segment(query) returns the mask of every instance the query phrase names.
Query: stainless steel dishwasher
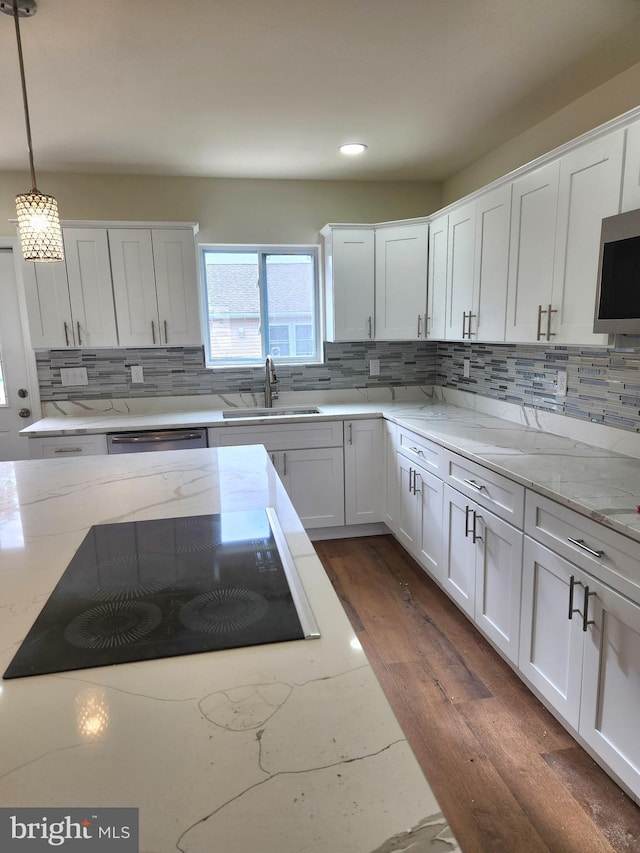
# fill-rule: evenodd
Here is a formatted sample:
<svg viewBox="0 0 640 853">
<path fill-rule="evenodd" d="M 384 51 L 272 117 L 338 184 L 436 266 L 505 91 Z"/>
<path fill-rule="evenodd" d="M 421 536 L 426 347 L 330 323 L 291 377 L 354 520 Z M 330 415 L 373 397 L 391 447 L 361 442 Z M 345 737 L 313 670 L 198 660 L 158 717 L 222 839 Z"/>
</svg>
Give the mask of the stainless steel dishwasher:
<svg viewBox="0 0 640 853">
<path fill-rule="evenodd" d="M 108 454 L 135 453 L 140 452 L 203 448 L 208 446 L 206 428 L 185 428 L 181 429 L 148 430 L 144 431 L 113 433 L 107 435 L 107 446 Z"/>
</svg>

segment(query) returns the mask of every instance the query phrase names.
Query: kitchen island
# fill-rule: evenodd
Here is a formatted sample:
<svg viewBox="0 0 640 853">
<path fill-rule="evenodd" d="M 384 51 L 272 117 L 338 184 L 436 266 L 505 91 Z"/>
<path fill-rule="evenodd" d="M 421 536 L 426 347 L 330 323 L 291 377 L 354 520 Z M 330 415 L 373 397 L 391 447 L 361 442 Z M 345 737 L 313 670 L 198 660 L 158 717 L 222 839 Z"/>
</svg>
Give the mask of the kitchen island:
<svg viewBox="0 0 640 853">
<path fill-rule="evenodd" d="M 131 807 L 140 808 L 140 849 L 143 853 L 228 851 L 273 853 L 401 850 L 412 842 L 420 851 L 459 849 L 378 684 L 316 554 L 262 446 L 0 464 L 1 516 L 0 664 L 4 672 L 91 525 L 274 507 L 317 621 L 322 637 L 2 681 L 0 690 L 0 806 Z"/>
</svg>

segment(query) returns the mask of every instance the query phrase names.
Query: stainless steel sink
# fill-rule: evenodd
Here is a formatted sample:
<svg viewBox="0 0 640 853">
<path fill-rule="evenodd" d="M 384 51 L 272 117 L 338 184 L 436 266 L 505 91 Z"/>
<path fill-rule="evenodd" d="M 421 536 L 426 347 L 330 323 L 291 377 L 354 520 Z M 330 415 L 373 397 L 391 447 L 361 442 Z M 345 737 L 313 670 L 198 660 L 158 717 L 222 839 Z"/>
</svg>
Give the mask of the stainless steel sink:
<svg viewBox="0 0 640 853">
<path fill-rule="evenodd" d="M 312 414 L 318 414 L 319 410 L 315 407 L 292 407 L 286 408 L 282 407 L 268 408 L 262 408 L 257 407 L 246 409 L 237 409 L 223 410 L 222 415 L 224 419 L 242 419 L 290 416 Z"/>
</svg>

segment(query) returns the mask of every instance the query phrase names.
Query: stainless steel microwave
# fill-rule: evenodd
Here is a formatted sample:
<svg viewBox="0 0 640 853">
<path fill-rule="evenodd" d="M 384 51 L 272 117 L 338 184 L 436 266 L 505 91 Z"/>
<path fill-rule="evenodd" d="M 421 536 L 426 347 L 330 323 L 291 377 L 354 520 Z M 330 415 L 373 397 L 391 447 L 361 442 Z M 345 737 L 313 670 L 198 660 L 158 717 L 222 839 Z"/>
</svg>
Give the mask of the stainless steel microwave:
<svg viewBox="0 0 640 853">
<path fill-rule="evenodd" d="M 640 334 L 640 210 L 634 210 L 603 219 L 598 269 L 598 279 L 594 323 L 594 332 L 629 334 Z"/>
</svg>

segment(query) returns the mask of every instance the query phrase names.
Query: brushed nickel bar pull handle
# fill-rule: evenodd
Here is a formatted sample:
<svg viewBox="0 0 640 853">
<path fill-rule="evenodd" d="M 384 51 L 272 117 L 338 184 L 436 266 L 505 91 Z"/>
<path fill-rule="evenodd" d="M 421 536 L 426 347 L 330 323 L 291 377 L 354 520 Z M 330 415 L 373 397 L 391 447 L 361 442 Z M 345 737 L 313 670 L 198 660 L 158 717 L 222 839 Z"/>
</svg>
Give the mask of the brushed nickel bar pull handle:
<svg viewBox="0 0 640 853">
<path fill-rule="evenodd" d="M 567 540 L 569 543 L 579 548 L 592 556 L 597 557 L 595 558 L 600 559 L 604 556 L 604 551 L 600 550 L 596 550 L 592 549 L 585 545 L 584 540 L 578 539 L 574 539 L 568 536 Z"/>
<path fill-rule="evenodd" d="M 368 315 L 368 336 L 370 340 L 372 337 L 372 317 Z"/>
<path fill-rule="evenodd" d="M 470 506 L 467 505 L 465 508 L 465 538 L 467 538 L 470 532 L 469 525 L 469 516 L 472 511 Z"/>
<path fill-rule="evenodd" d="M 69 346 L 69 332 L 68 325 L 66 321 L 64 321 L 63 326 L 64 326 L 64 330 L 66 346 Z"/>
<path fill-rule="evenodd" d="M 164 327 L 165 343 L 168 344 L 168 333 L 167 322 L 165 318 L 164 323 Z"/>
<path fill-rule="evenodd" d="M 174 442 L 191 440 L 200 438 L 202 436 L 197 432 L 181 433 L 177 434 L 173 431 L 170 430 L 166 431 L 160 431 L 129 436 L 112 435 L 110 440 L 112 444 L 132 444 L 148 442 L 154 442 L 169 441 Z"/>
<path fill-rule="evenodd" d="M 543 309 L 541 303 L 538 307 L 537 328 L 536 341 L 540 341 L 542 336 L 541 326 L 542 316 L 543 313 L 547 313 Z"/>
<path fill-rule="evenodd" d="M 466 312 L 463 312 L 463 321 L 462 334 L 462 338 L 465 339 L 466 337 L 466 322 L 467 316 Z"/>
<path fill-rule="evenodd" d="M 410 446 L 409 449 L 410 450 L 418 455 L 425 457 L 424 456 L 424 452 L 419 448 L 415 446 Z"/>
<path fill-rule="evenodd" d="M 78 453 L 82 452 L 82 447 L 62 447 L 60 448 L 55 448 L 54 453 Z"/>
<path fill-rule="evenodd" d="M 81 322 L 77 321 L 78 345 L 80 346 L 82 345 L 81 332 L 81 328 L 80 323 Z"/>
<path fill-rule="evenodd" d="M 283 454 L 283 475 L 286 476 L 287 474 L 287 455 L 285 451 Z"/>
<path fill-rule="evenodd" d="M 417 330 L 417 337 L 420 338 L 421 334 L 422 317 L 419 313 L 418 315 Z"/>
<path fill-rule="evenodd" d="M 473 514 L 472 539 L 474 545 L 478 540 L 482 540 L 482 536 L 480 536 L 477 532 L 476 524 L 478 519 L 482 520 L 482 517 L 477 515 L 476 511 L 474 509 Z"/>
<path fill-rule="evenodd" d="M 411 466 L 409 469 L 409 492 L 413 494 L 412 483 L 412 476 L 414 472 L 414 470 Z"/>
<path fill-rule="evenodd" d="M 353 445 L 352 422 L 348 423 L 348 428 L 349 432 L 348 441 L 349 445 Z"/>
<path fill-rule="evenodd" d="M 470 311 L 468 314 L 468 319 L 469 325 L 467 334 L 467 338 L 471 338 L 472 334 L 476 334 L 471 331 L 472 319 L 478 317 Z"/>
<path fill-rule="evenodd" d="M 157 343 L 156 342 L 155 328 L 155 324 L 153 320 L 151 320 L 152 340 L 153 344 Z"/>
<path fill-rule="evenodd" d="M 414 472 L 414 488 L 413 493 L 414 495 L 421 494 L 422 490 L 417 488 L 417 476 L 420 476 L 417 470 L 415 471 Z"/>
<path fill-rule="evenodd" d="M 572 620 L 574 613 L 580 613 L 579 609 L 573 607 L 574 599 L 574 590 L 576 585 L 582 585 L 582 581 L 576 581 L 574 575 L 571 575 L 569 585 L 569 602 L 568 619 Z"/>
<path fill-rule="evenodd" d="M 485 487 L 481 484 L 479 484 L 473 480 L 467 479 L 466 479 L 462 482 L 478 491 L 482 491 Z"/>
<path fill-rule="evenodd" d="M 547 327 L 546 338 L 548 342 L 552 336 L 556 335 L 550 331 L 551 327 L 551 315 L 557 313 L 557 309 L 552 309 L 552 307 L 549 303 L 547 311 Z"/>
<path fill-rule="evenodd" d="M 584 600 L 584 604 L 583 623 L 582 628 L 583 632 L 587 632 L 589 625 L 595 624 L 595 620 L 589 620 L 588 618 L 589 598 L 592 596 L 596 596 L 597 593 L 590 591 L 589 585 L 585 586 Z"/>
</svg>

